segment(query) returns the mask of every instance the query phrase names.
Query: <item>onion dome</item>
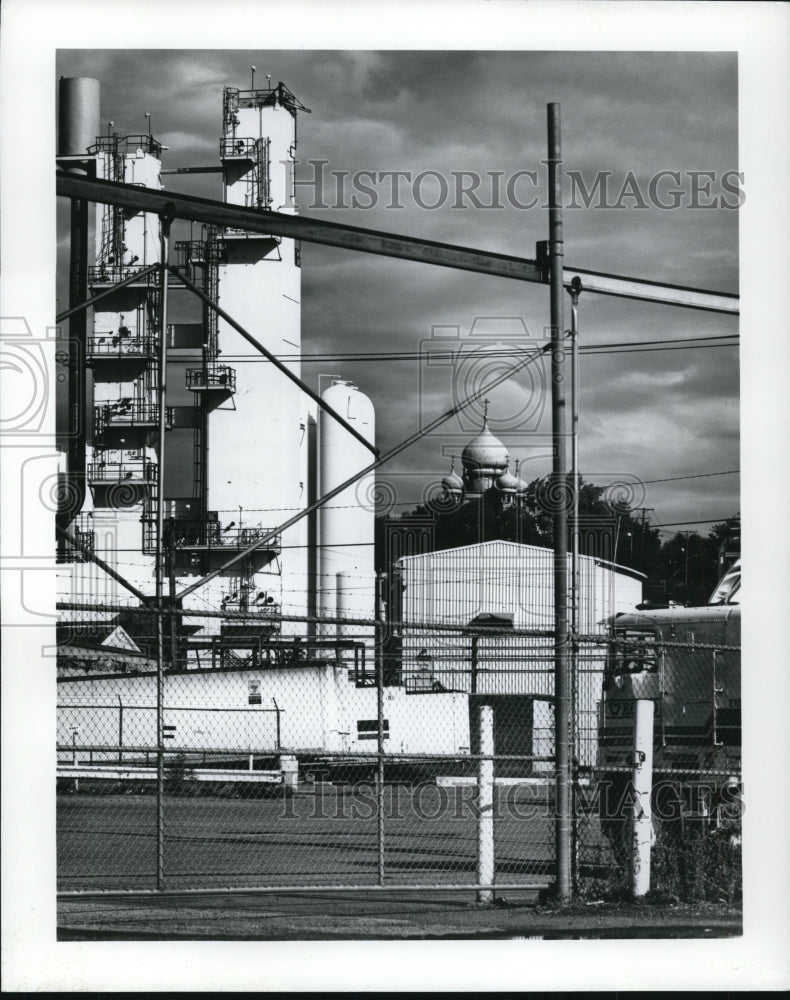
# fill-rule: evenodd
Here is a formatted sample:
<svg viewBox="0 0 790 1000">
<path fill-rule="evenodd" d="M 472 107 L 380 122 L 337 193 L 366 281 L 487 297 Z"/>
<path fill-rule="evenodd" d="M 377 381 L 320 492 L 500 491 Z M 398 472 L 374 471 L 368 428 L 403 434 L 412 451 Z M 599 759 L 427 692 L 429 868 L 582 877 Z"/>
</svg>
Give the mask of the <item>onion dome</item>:
<svg viewBox="0 0 790 1000">
<path fill-rule="evenodd" d="M 498 472 L 506 471 L 509 459 L 508 453 L 504 445 L 489 430 L 485 421 L 482 431 L 471 441 L 467 444 L 462 453 L 462 461 L 465 469 L 470 471 L 481 470 L 490 470 Z"/>
<path fill-rule="evenodd" d="M 451 469 L 450 473 L 442 479 L 442 486 L 449 494 L 459 494 L 463 492 L 463 480 Z"/>
<path fill-rule="evenodd" d="M 516 461 L 515 466 L 515 476 L 517 483 L 517 493 L 520 495 L 525 495 L 528 490 L 528 484 L 519 475 L 519 471 L 520 461 Z"/>
<path fill-rule="evenodd" d="M 509 494 L 515 494 L 519 488 L 519 480 L 513 475 L 509 471 L 505 471 L 496 481 L 496 486 L 501 492 Z"/>
</svg>

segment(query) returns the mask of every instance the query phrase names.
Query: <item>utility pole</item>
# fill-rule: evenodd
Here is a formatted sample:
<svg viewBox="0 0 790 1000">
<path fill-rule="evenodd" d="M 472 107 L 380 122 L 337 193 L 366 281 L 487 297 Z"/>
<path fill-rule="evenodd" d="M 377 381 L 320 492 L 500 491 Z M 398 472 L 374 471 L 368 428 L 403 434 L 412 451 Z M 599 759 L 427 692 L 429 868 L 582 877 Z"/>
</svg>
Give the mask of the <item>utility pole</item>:
<svg viewBox="0 0 790 1000">
<path fill-rule="evenodd" d="M 568 645 L 567 484 L 565 419 L 566 413 L 565 384 L 566 380 L 563 309 L 564 305 L 562 205 L 562 169 L 560 105 L 552 102 L 548 107 L 548 182 L 549 216 L 548 264 L 550 288 L 550 315 L 552 358 L 552 421 L 554 514 L 553 519 L 554 551 L 554 621 L 555 745 L 556 791 L 555 801 L 556 897 L 561 904 L 568 904 L 571 896 L 571 830 L 570 767 L 571 717 Z"/>
<path fill-rule="evenodd" d="M 159 330 L 158 415 L 158 450 L 156 516 L 155 583 L 155 597 L 157 632 L 157 674 L 156 697 L 157 763 L 156 795 L 157 799 L 157 838 L 156 885 L 159 890 L 165 889 L 164 852 L 164 654 L 164 605 L 163 588 L 164 566 L 164 476 L 166 421 L 167 322 L 168 318 L 168 265 L 170 228 L 175 214 L 171 207 L 160 212 L 160 277 Z"/>
<path fill-rule="evenodd" d="M 571 524 L 570 632 L 571 636 L 570 661 L 570 699 L 571 725 L 570 772 L 571 790 L 571 884 L 575 891 L 578 877 L 578 826 L 575 807 L 578 776 L 578 757 L 576 751 L 578 715 L 579 629 L 580 564 L 579 555 L 579 491 L 580 485 L 578 440 L 579 436 L 579 401 L 578 368 L 579 328 L 578 304 L 582 288 L 581 279 L 577 276 L 572 279 L 568 290 L 571 298 L 571 467 L 570 471 L 571 491 Z"/>
<path fill-rule="evenodd" d="M 655 509 L 651 507 L 646 507 L 634 507 L 633 510 L 641 512 L 641 524 L 640 547 L 640 565 L 643 572 L 645 568 L 644 559 L 644 549 L 645 527 L 646 516 L 647 512 L 653 512 Z"/>
</svg>

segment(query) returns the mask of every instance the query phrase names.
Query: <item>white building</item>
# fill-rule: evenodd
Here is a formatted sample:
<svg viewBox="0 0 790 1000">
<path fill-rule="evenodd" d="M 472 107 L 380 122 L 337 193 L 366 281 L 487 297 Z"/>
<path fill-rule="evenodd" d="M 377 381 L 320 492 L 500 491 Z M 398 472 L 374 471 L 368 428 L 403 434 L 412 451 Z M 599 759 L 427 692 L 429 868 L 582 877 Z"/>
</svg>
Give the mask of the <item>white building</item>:
<svg viewBox="0 0 790 1000">
<path fill-rule="evenodd" d="M 182 749 L 210 754 L 219 750 L 237 759 L 250 753 L 265 757 L 294 752 L 299 758 L 324 753 L 369 755 L 376 752 L 378 737 L 377 689 L 366 684 L 358 685 L 343 665 L 302 663 L 291 667 L 261 666 L 255 670 L 191 670 L 165 676 L 164 719 L 169 754 Z M 120 746 L 128 763 L 145 759 L 145 750 L 156 750 L 156 672 L 150 661 L 133 674 L 73 671 L 58 678 L 58 744 L 69 747 L 76 731 L 79 745 L 92 746 L 92 751 L 78 751 L 78 761 L 99 763 L 118 760 Z M 469 726 L 467 697 L 461 694 L 443 693 L 428 698 L 412 697 L 399 686 L 386 691 L 383 732 L 385 752 L 463 756 L 469 753 Z M 72 750 L 60 750 L 61 763 L 74 762 Z"/>
<path fill-rule="evenodd" d="M 553 550 L 498 540 L 400 558 L 392 594 L 399 595 L 398 605 L 389 609 L 392 622 L 399 622 L 397 650 L 401 657 L 402 683 L 411 692 L 450 691 L 468 693 L 473 730 L 476 705 L 484 701 L 495 708 L 495 731 L 499 731 L 498 753 L 531 753 L 540 742 L 548 755 L 553 744 L 554 644 Z M 631 611 L 641 602 L 643 574 L 590 557 L 579 557 L 579 634 L 605 636 L 607 619 L 620 611 Z M 601 693 L 605 645 L 585 645 L 580 656 L 575 698 L 580 761 L 593 763 L 598 701 Z M 527 630 L 539 633 L 532 636 L 507 635 L 512 631 Z"/>
</svg>

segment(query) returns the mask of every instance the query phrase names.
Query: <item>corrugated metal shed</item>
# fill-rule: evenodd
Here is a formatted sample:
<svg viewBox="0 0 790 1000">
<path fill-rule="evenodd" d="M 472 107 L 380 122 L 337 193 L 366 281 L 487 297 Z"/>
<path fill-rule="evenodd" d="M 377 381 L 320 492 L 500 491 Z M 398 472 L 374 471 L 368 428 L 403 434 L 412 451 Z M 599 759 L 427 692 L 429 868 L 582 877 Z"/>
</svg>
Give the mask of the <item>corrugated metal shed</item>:
<svg viewBox="0 0 790 1000">
<path fill-rule="evenodd" d="M 498 540 L 453 549 L 400 558 L 398 565 L 402 586 L 400 614 L 403 681 L 408 689 L 461 691 L 475 696 L 520 697 L 531 715 L 535 699 L 551 702 L 554 694 L 554 646 L 551 634 L 554 625 L 553 554 L 551 549 Z M 579 559 L 579 632 L 605 635 L 607 619 L 618 612 L 632 610 L 642 601 L 642 574 L 585 555 Z M 591 763 L 595 753 L 597 705 L 600 697 L 605 648 L 602 643 L 581 649 L 576 682 L 576 729 L 580 762 Z M 468 626 L 468 632 L 427 630 L 420 625 Z M 546 632 L 546 636 L 526 637 L 507 634 L 514 629 Z"/>
<path fill-rule="evenodd" d="M 513 626 L 518 629 L 552 629 L 554 615 L 552 550 L 537 546 L 497 540 L 446 550 L 401 558 L 398 563 L 404 588 L 402 610 L 403 622 L 466 624 L 480 614 L 504 614 L 513 616 Z M 641 600 L 643 575 L 592 557 L 580 556 L 579 628 L 584 633 L 601 632 L 601 621 L 614 613 L 633 609 Z"/>
</svg>

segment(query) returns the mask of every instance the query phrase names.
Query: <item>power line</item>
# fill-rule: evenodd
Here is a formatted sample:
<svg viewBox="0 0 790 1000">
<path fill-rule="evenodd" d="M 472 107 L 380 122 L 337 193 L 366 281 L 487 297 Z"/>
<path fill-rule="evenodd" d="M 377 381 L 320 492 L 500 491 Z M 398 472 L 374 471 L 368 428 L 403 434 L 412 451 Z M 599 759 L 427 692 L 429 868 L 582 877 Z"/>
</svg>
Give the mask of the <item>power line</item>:
<svg viewBox="0 0 790 1000">
<path fill-rule="evenodd" d="M 586 350 L 580 347 L 580 353 L 587 354 L 594 356 L 614 354 L 647 353 L 656 353 L 666 351 L 700 349 L 707 349 L 719 347 L 737 347 L 738 343 L 722 343 L 718 344 L 690 344 L 673 346 L 669 345 L 660 347 L 604 350 Z"/>
<path fill-rule="evenodd" d="M 725 471 L 701 474 L 687 475 L 654 480 L 641 480 L 643 485 L 671 482 L 683 480 L 693 479 L 732 474 L 739 474 L 741 470 L 727 470 Z"/>
<path fill-rule="evenodd" d="M 723 523 L 729 520 L 736 519 L 738 515 L 731 515 L 727 517 L 721 517 L 713 519 L 699 520 L 692 520 L 676 522 L 667 522 L 660 524 L 651 525 L 652 528 L 659 528 L 672 527 L 680 525 Z"/>
<path fill-rule="evenodd" d="M 282 362 L 322 363 L 343 362 L 424 361 L 429 358 L 433 361 L 444 360 L 448 361 L 487 360 L 494 358 L 508 358 L 533 350 L 535 346 L 510 348 L 503 350 L 485 350 L 483 345 L 474 344 L 474 350 L 465 350 L 461 346 L 457 350 L 431 351 L 340 352 L 288 354 L 277 355 Z M 636 353 L 640 351 L 653 351 L 687 349 L 698 347 L 727 347 L 738 346 L 739 334 L 724 334 L 715 336 L 666 340 L 632 341 L 580 345 L 581 353 Z M 267 359 L 256 354 L 233 354 L 224 356 L 226 361 L 270 363 Z"/>
</svg>

